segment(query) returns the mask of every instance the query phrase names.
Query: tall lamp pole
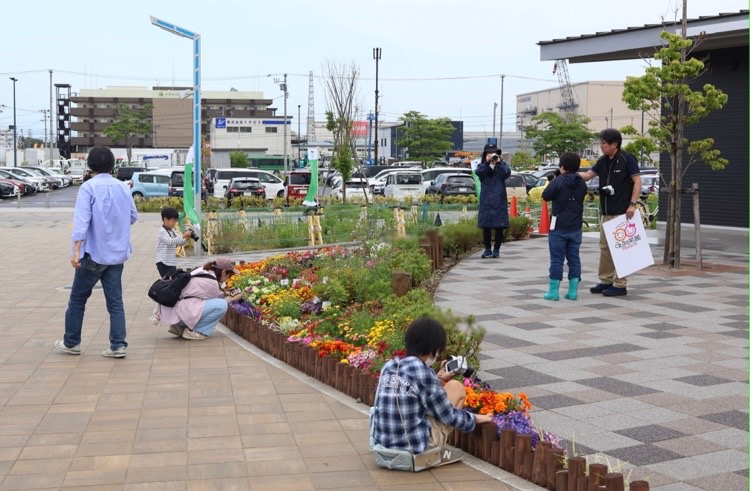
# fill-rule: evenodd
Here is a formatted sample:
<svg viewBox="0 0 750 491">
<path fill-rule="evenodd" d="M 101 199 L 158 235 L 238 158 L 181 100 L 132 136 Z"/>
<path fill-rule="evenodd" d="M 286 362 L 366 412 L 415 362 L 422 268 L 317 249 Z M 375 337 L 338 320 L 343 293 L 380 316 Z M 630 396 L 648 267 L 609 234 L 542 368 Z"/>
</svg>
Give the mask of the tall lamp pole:
<svg viewBox="0 0 750 491">
<path fill-rule="evenodd" d="M 375 104 L 374 127 L 374 138 L 378 141 L 378 118 L 379 110 L 378 106 L 379 92 L 379 61 L 381 58 L 382 52 L 382 48 L 373 48 L 373 59 L 375 60 L 376 68 Z M 374 156 L 375 164 L 378 164 L 378 150 L 380 144 L 376 143 L 374 149 Z"/>
<path fill-rule="evenodd" d="M 201 216 L 201 149 L 202 145 L 201 134 L 201 55 L 200 50 L 201 38 L 199 34 L 166 21 L 150 16 L 152 24 L 178 36 L 187 38 L 193 40 L 193 128 L 194 170 L 193 174 L 194 182 L 194 208 L 199 220 Z M 201 255 L 201 249 L 196 241 L 195 246 L 196 255 Z"/>
<path fill-rule="evenodd" d="M 49 140 L 49 156 L 50 166 L 53 166 L 53 134 L 54 130 L 53 128 L 54 124 L 53 122 L 54 118 L 53 101 L 53 79 L 52 81 L 53 74 L 53 70 L 49 69 L 50 83 L 50 106 L 49 111 L 50 117 Z"/>
<path fill-rule="evenodd" d="M 17 133 L 16 110 L 16 83 L 18 79 L 14 77 L 9 77 L 13 82 L 13 153 L 14 167 L 17 167 Z"/>
</svg>

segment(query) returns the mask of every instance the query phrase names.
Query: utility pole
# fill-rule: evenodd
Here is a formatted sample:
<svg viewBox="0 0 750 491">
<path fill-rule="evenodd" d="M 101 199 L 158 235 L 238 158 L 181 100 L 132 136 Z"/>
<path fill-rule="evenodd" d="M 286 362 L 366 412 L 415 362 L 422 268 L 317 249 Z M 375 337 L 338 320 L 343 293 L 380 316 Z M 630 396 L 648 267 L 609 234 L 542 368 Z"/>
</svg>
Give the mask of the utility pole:
<svg viewBox="0 0 750 491">
<path fill-rule="evenodd" d="M 492 134 L 492 138 L 495 139 L 496 137 L 496 115 L 498 104 L 497 102 L 493 103 L 493 115 Z"/>
<path fill-rule="evenodd" d="M 284 124 L 283 133 L 283 143 L 284 165 L 284 170 L 285 174 L 288 173 L 288 166 L 287 135 L 287 100 L 288 96 L 287 77 L 287 73 L 283 73 L 283 83 L 280 84 L 280 87 L 284 94 L 284 109 L 283 126 Z M 279 79 L 274 79 L 274 83 L 278 83 L 282 81 Z"/>
<path fill-rule="evenodd" d="M 50 82 L 50 102 L 49 113 L 50 117 L 49 140 L 49 154 L 50 166 L 54 165 L 53 164 L 53 144 L 54 120 L 53 97 L 53 84 L 52 80 L 53 70 L 49 68 Z"/>
<path fill-rule="evenodd" d="M 16 83 L 18 79 L 14 77 L 9 77 L 13 82 L 13 153 L 14 167 L 17 167 L 17 131 L 16 108 Z"/>
<path fill-rule="evenodd" d="M 300 167 L 301 159 L 301 104 L 298 104 L 298 156 L 297 163 L 298 167 Z"/>
<path fill-rule="evenodd" d="M 503 141 L 503 135 L 504 113 L 504 80 L 505 76 L 503 73 L 501 76 L 501 89 L 500 112 L 500 132 L 498 148 L 502 153 Z"/>
<path fill-rule="evenodd" d="M 47 132 L 47 114 L 48 110 L 44 109 L 39 111 L 43 113 L 44 130 L 43 137 L 43 139 L 46 146 Z M 51 157 L 50 159 L 50 167 L 51 165 Z"/>
<path fill-rule="evenodd" d="M 382 52 L 382 48 L 373 48 L 373 59 L 375 60 L 376 68 L 376 76 L 375 99 L 374 133 L 374 138 L 378 141 L 378 121 L 379 109 L 378 105 L 379 93 L 379 61 L 381 58 Z M 374 156 L 375 164 L 378 164 L 378 154 L 379 142 L 375 144 L 374 152 Z"/>
</svg>

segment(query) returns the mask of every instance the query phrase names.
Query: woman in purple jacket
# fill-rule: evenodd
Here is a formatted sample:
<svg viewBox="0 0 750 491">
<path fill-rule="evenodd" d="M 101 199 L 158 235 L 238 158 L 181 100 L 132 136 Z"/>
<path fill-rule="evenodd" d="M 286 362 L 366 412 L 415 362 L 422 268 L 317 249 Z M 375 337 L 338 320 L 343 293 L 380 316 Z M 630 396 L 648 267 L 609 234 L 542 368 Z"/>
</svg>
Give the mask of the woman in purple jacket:
<svg viewBox="0 0 750 491">
<path fill-rule="evenodd" d="M 202 340 L 210 336 L 219 320 L 224 316 L 228 308 L 228 303 L 242 299 L 242 291 L 227 298 L 220 285 L 225 283 L 232 275 L 238 273 L 232 262 L 225 258 L 220 258 L 214 261 L 207 263 L 201 268 L 197 268 L 190 274 L 194 276 L 198 274 L 208 274 L 214 278 L 200 277 L 192 278 L 187 286 L 183 289 L 181 299 L 172 307 L 161 306 L 161 320 L 170 324 L 169 333 L 191 340 Z"/>
</svg>

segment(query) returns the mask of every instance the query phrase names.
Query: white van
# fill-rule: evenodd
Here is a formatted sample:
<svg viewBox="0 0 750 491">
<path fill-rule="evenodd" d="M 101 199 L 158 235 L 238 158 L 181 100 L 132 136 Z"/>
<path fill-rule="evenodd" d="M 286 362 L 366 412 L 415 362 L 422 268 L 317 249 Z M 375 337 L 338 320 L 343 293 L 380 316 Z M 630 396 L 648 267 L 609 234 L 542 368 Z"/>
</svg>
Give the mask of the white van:
<svg viewBox="0 0 750 491">
<path fill-rule="evenodd" d="M 275 198 L 284 196 L 284 185 L 282 180 L 270 172 L 258 169 L 250 168 L 231 168 L 229 169 L 217 169 L 213 178 L 214 186 L 213 195 L 220 198 L 224 198 L 229 182 L 235 178 L 257 178 L 265 188 L 266 192 L 266 198 L 270 200 Z"/>
<path fill-rule="evenodd" d="M 389 197 L 393 197 L 401 201 L 407 196 L 418 199 L 424 194 L 421 171 L 417 169 L 412 171 L 406 170 L 394 173 L 388 175 L 384 190 L 384 196 Z"/>
</svg>

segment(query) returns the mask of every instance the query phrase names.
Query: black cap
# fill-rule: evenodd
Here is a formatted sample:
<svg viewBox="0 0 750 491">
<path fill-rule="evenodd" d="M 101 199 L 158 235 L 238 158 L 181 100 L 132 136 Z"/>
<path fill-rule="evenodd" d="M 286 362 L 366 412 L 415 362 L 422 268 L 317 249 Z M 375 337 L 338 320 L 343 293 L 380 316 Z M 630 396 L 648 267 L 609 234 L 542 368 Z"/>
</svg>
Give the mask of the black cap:
<svg viewBox="0 0 750 491">
<path fill-rule="evenodd" d="M 484 146 L 483 154 L 488 152 L 493 153 L 498 153 L 499 150 L 495 144 L 489 143 Z"/>
</svg>

